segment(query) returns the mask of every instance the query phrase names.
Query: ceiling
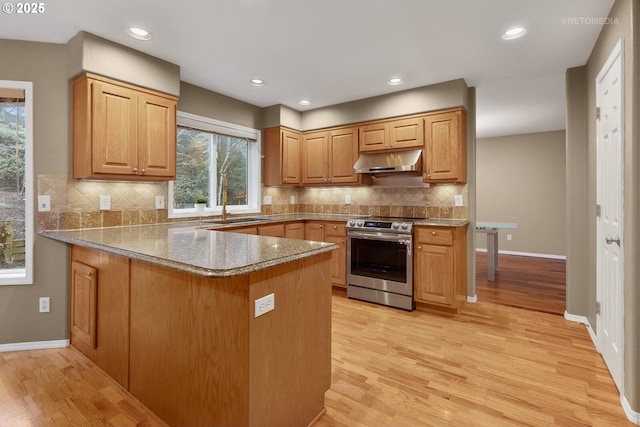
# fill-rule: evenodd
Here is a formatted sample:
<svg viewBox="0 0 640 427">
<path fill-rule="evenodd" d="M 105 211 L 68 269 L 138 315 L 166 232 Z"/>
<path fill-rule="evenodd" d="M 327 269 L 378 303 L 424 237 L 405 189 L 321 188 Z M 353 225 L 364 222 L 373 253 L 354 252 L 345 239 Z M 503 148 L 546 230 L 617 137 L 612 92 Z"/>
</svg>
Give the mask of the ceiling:
<svg viewBox="0 0 640 427">
<path fill-rule="evenodd" d="M 45 13 L 25 15 L 0 13 L 0 38 L 59 43 L 64 43 L 82 30 L 179 65 L 182 80 L 261 107 L 282 104 L 301 111 L 461 78 L 477 89 L 477 137 L 486 137 L 565 129 L 564 71 L 585 64 L 602 27 L 601 19 L 607 16 L 614 0 L 193 0 L 182 2 L 166 0 L 57 0 L 45 3 Z M 152 41 L 141 41 L 130 38 L 125 32 L 132 25 L 152 31 Z M 501 39 L 501 33 L 515 26 L 525 26 L 528 32 L 523 38 L 507 41 Z M 404 84 L 390 87 L 386 82 L 391 77 L 403 77 Z M 265 80 L 265 86 L 255 87 L 248 83 L 253 77 Z M 297 104 L 302 99 L 308 99 L 312 104 L 304 107 Z"/>
</svg>

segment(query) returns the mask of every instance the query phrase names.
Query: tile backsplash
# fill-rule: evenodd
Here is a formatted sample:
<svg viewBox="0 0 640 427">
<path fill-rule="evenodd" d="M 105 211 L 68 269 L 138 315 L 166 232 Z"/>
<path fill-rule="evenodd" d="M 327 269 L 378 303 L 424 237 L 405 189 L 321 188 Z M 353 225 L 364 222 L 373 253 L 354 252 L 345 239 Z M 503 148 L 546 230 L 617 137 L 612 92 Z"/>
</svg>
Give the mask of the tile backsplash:
<svg viewBox="0 0 640 427">
<path fill-rule="evenodd" d="M 262 206 L 262 214 L 309 213 L 390 216 L 398 216 L 422 218 L 468 218 L 467 185 L 439 184 L 428 187 L 390 188 L 377 186 L 300 188 L 292 187 L 263 187 L 263 196 L 271 196 L 272 204 Z M 150 183 L 95 181 L 76 180 L 67 175 L 37 175 L 37 194 L 51 196 L 51 212 L 37 212 L 38 230 L 55 229 L 71 229 L 159 223 L 168 221 L 167 209 L 155 209 L 155 196 L 162 195 L 168 201 L 168 186 L 166 182 Z M 111 210 L 101 212 L 99 205 L 100 195 L 109 195 L 111 199 Z M 455 207 L 454 199 L 456 195 L 463 195 L 463 206 Z M 344 203 L 347 195 L 350 203 Z"/>
</svg>

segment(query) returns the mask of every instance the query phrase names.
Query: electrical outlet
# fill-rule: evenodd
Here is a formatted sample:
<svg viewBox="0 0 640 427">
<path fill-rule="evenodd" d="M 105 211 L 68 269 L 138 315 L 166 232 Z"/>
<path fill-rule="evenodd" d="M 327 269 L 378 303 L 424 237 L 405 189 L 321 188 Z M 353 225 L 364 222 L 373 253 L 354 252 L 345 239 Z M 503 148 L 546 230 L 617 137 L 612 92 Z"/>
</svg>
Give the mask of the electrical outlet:
<svg viewBox="0 0 640 427">
<path fill-rule="evenodd" d="M 48 297 L 40 297 L 39 300 L 39 312 L 42 313 L 46 313 L 50 312 L 50 298 Z"/>
<path fill-rule="evenodd" d="M 156 196 L 155 199 L 155 205 L 156 209 L 164 209 L 165 205 L 165 201 L 164 196 Z"/>
<path fill-rule="evenodd" d="M 507 234 L 507 241 L 512 241 L 512 236 L 511 234 Z"/>
<path fill-rule="evenodd" d="M 272 196 L 264 196 L 263 199 L 263 204 L 267 205 L 271 205 L 272 203 Z"/>
<path fill-rule="evenodd" d="M 101 195 L 100 198 L 100 210 L 110 210 L 111 199 L 109 195 Z"/>
<path fill-rule="evenodd" d="M 38 211 L 42 212 L 46 212 L 50 211 L 51 207 L 50 196 L 48 195 L 38 195 Z"/>
<path fill-rule="evenodd" d="M 455 195 L 454 198 L 455 206 L 458 207 L 463 206 L 463 196 L 461 195 Z"/>
<path fill-rule="evenodd" d="M 345 195 L 344 203 L 347 205 L 349 205 L 351 203 L 350 196 L 351 195 Z"/>
<path fill-rule="evenodd" d="M 255 305 L 255 313 L 254 317 L 258 317 L 268 312 L 273 310 L 275 307 L 275 299 L 274 292 L 268 295 L 258 299 L 254 301 Z"/>
<path fill-rule="evenodd" d="M 291 196 L 290 199 L 290 204 L 295 204 L 295 196 Z"/>
</svg>

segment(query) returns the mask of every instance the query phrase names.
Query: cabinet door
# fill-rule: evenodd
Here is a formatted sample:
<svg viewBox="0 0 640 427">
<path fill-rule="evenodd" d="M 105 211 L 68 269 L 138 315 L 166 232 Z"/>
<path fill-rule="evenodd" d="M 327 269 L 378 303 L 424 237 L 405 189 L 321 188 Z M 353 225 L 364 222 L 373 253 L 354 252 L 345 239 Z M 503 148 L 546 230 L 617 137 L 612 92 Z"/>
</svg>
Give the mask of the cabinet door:
<svg viewBox="0 0 640 427">
<path fill-rule="evenodd" d="M 322 242 L 324 241 L 324 227 L 323 223 L 307 222 L 305 225 L 305 240 L 308 240 Z"/>
<path fill-rule="evenodd" d="M 454 282 L 453 284 L 454 272 L 454 255 L 452 246 L 441 246 L 426 244 L 418 242 L 415 252 L 414 300 L 422 302 L 435 303 L 446 305 L 451 305 L 453 302 Z"/>
<path fill-rule="evenodd" d="M 97 269 L 77 261 L 72 261 L 71 270 L 71 279 L 70 294 L 71 298 L 70 321 L 70 343 L 82 351 L 84 349 L 95 349 L 97 345 L 97 333 L 96 329 L 97 323 Z"/>
<path fill-rule="evenodd" d="M 250 227 L 240 227 L 228 229 L 214 229 L 212 230 L 218 231 L 229 232 L 245 234 L 256 235 L 258 234 L 258 230 L 257 227 L 253 226 L 248 226 Z"/>
<path fill-rule="evenodd" d="M 358 127 L 347 128 L 330 131 L 329 136 L 329 181 L 334 184 L 358 183 L 358 174 L 355 173 L 353 167 L 358 158 Z"/>
<path fill-rule="evenodd" d="M 137 175 L 138 159 L 138 123 L 137 92 L 131 89 L 115 85 L 105 82 L 93 81 L 92 86 L 93 105 L 92 110 L 92 141 L 87 141 L 83 143 L 92 144 L 92 173 L 102 174 Z"/>
<path fill-rule="evenodd" d="M 145 176 L 151 176 L 169 178 L 176 178 L 176 101 L 159 96 L 145 93 L 139 93 L 139 155 L 138 174 Z"/>
<path fill-rule="evenodd" d="M 434 181 L 459 182 L 466 182 L 466 134 L 462 110 L 446 112 L 428 115 L 425 119 L 426 147 L 427 153 L 423 158 L 425 163 L 424 182 Z"/>
<path fill-rule="evenodd" d="M 285 237 L 288 238 L 295 239 L 304 240 L 305 236 L 304 227 L 304 223 L 300 222 L 296 222 L 294 223 L 289 223 L 285 224 Z"/>
<path fill-rule="evenodd" d="M 276 224 L 264 225 L 258 226 L 258 235 L 266 236 L 279 237 L 284 237 L 285 232 L 284 228 L 284 224 L 280 223 L 281 224 Z"/>
<path fill-rule="evenodd" d="M 388 123 L 384 122 L 382 123 L 376 123 L 359 127 L 359 145 L 360 151 L 370 151 L 383 150 L 388 148 L 389 134 L 389 130 Z"/>
<path fill-rule="evenodd" d="M 401 120 L 394 120 L 389 125 L 390 132 L 389 143 L 391 148 L 401 149 L 408 148 L 424 148 L 424 121 L 422 117 L 418 118 L 414 118 Z"/>
<path fill-rule="evenodd" d="M 328 184 L 328 136 L 327 132 L 303 133 L 302 140 L 303 184 Z"/>
<path fill-rule="evenodd" d="M 346 238 L 339 236 L 325 236 L 325 242 L 333 243 L 339 246 L 339 249 L 332 251 L 331 256 L 331 270 L 332 284 L 337 285 L 342 287 L 346 287 Z"/>
<path fill-rule="evenodd" d="M 301 135 L 300 133 L 287 130 L 282 130 L 281 135 L 281 170 L 282 184 L 301 184 L 301 169 L 300 165 L 301 161 Z"/>
</svg>

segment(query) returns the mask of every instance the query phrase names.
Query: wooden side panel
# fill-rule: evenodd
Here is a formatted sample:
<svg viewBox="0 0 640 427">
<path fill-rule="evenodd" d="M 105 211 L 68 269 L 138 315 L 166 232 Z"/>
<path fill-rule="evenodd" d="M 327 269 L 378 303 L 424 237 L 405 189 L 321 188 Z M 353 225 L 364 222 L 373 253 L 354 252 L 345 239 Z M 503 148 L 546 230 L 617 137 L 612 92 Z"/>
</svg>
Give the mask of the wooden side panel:
<svg viewBox="0 0 640 427">
<path fill-rule="evenodd" d="M 71 258 L 72 262 L 71 293 L 71 344 L 79 350 L 126 388 L 128 384 L 129 328 L 129 260 L 122 257 L 82 247 L 72 246 Z M 78 340 L 78 329 L 74 328 L 87 313 L 95 320 L 95 334 L 91 346 L 83 339 Z M 77 293 L 91 282 L 95 280 L 95 297 L 87 297 L 86 292 Z M 90 314 L 92 309 L 96 314 Z M 87 270 L 81 266 L 87 266 Z"/>
<path fill-rule="evenodd" d="M 72 120 L 73 170 L 72 174 L 75 179 L 89 177 L 92 173 L 91 168 L 92 146 L 91 137 L 91 98 L 92 88 L 90 82 L 86 76 L 82 76 L 73 81 L 72 90 Z"/>
<path fill-rule="evenodd" d="M 131 320 L 130 393 L 171 426 L 248 426 L 249 390 L 249 332 L 248 275 L 221 279 L 195 276 L 131 260 Z"/>
<path fill-rule="evenodd" d="M 328 136 L 327 132 L 314 132 L 312 133 L 306 133 L 302 135 L 302 162 L 303 166 L 302 171 L 303 175 L 302 184 L 328 184 L 328 168 L 329 164 L 328 151 Z"/>
<path fill-rule="evenodd" d="M 134 169 L 138 167 L 138 127 L 137 92 L 131 89 L 95 80 L 92 85 L 93 89 L 92 94 L 93 99 L 92 116 L 92 132 L 93 154 L 92 162 L 93 172 L 97 174 L 104 174 L 137 175 Z"/>
<path fill-rule="evenodd" d="M 332 184 L 358 183 L 358 174 L 355 173 L 353 167 L 358 158 L 358 127 L 351 127 L 331 131 L 329 135 L 329 163 L 330 167 L 329 176 Z"/>
<path fill-rule="evenodd" d="M 139 99 L 139 174 L 145 176 L 162 177 L 168 179 L 175 179 L 176 173 L 176 109 L 177 103 L 175 99 L 170 99 L 155 95 L 144 93 L 140 93 Z"/>
<path fill-rule="evenodd" d="M 346 237 L 327 235 L 325 237 L 325 242 L 334 243 L 340 248 L 331 252 L 331 278 L 332 284 L 342 287 L 346 287 Z"/>
<path fill-rule="evenodd" d="M 71 297 L 70 339 L 72 344 L 80 349 L 95 349 L 97 345 L 97 336 L 96 329 L 97 321 L 96 317 L 97 313 L 97 269 L 77 261 L 73 261 L 71 268 L 71 287 L 70 291 Z"/>
<path fill-rule="evenodd" d="M 251 349 L 250 366 L 251 385 L 250 390 L 249 426 L 256 427 L 307 426 L 324 410 L 324 396 L 331 384 L 331 280 L 329 274 L 330 252 L 251 274 L 250 302 L 274 292 L 274 310 L 255 318 L 250 307 L 250 345 Z"/>
</svg>

